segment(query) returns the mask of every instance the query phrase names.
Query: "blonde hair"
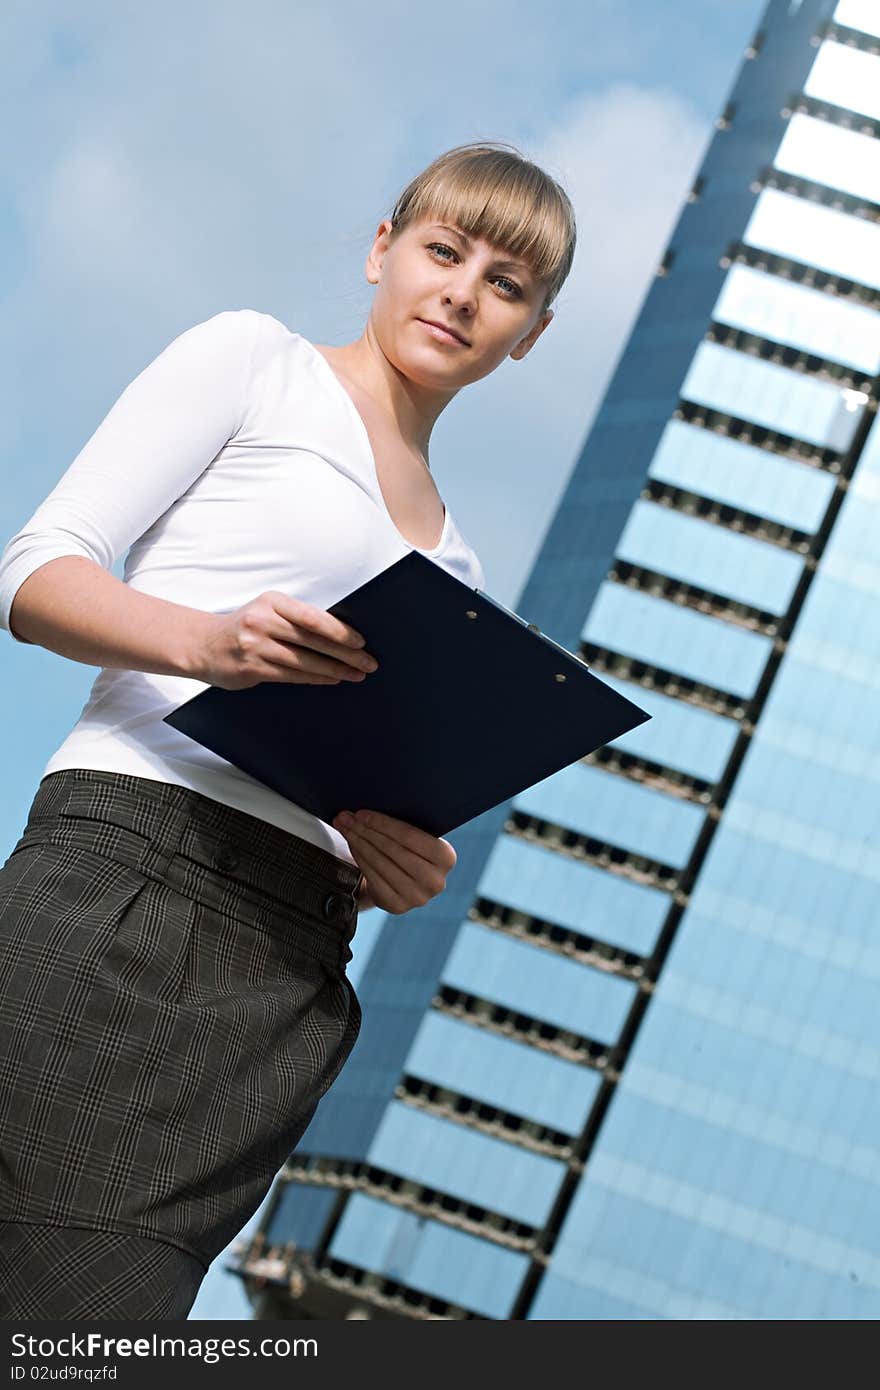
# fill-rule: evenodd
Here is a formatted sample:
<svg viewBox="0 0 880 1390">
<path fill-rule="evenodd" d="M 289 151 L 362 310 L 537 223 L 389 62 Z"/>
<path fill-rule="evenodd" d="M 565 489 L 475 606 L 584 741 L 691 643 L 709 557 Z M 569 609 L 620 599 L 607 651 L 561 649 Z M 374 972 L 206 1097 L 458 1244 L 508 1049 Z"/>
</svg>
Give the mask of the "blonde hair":
<svg viewBox="0 0 880 1390">
<path fill-rule="evenodd" d="M 411 223 L 430 215 L 459 227 L 468 235 L 481 237 L 525 260 L 540 281 L 548 286 L 541 311 L 542 315 L 555 299 L 571 268 L 576 242 L 575 214 L 568 196 L 556 180 L 506 142 L 475 142 L 454 147 L 435 159 L 406 186 L 391 211 L 392 239 Z"/>
</svg>

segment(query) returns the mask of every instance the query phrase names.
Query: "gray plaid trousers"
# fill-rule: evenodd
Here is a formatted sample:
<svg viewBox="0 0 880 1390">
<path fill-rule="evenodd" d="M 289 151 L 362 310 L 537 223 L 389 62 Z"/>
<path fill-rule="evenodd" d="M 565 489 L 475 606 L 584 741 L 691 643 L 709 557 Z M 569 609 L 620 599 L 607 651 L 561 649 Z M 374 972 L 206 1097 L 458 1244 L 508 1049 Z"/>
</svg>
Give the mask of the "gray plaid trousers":
<svg viewBox="0 0 880 1390">
<path fill-rule="evenodd" d="M 183 1320 L 189 1315 L 206 1272 L 203 1263 L 174 1245 L 133 1235 L 61 1226 L 0 1222 L 0 1320 L 144 1319 Z"/>
<path fill-rule="evenodd" d="M 362 1010 L 345 971 L 357 922 L 358 869 L 345 860 L 273 825 L 181 786 L 115 772 L 68 768 L 42 778 L 23 833 L 0 871 L 0 1221 L 120 1233 L 164 1241 L 208 1266 L 256 1210 L 347 1059 L 359 1034 Z"/>
</svg>

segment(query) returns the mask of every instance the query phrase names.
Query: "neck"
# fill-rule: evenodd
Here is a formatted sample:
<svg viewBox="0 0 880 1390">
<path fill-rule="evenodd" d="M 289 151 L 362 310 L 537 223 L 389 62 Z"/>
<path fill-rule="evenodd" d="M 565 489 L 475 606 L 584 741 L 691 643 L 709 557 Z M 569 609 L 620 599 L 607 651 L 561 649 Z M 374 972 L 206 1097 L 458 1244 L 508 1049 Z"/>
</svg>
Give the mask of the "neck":
<svg viewBox="0 0 880 1390">
<path fill-rule="evenodd" d="M 379 345 L 368 322 L 362 337 L 336 349 L 339 363 L 352 379 L 391 420 L 407 446 L 422 456 L 426 466 L 430 467 L 428 456 L 431 431 L 443 410 L 456 395 L 457 391 L 438 391 L 413 382 L 390 362 Z"/>
</svg>

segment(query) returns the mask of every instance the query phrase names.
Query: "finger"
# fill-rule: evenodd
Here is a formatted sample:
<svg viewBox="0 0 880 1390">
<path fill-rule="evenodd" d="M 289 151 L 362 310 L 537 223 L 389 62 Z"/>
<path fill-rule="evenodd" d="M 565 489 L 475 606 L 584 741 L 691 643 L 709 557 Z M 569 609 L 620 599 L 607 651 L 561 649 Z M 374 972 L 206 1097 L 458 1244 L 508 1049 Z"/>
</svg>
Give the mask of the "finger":
<svg viewBox="0 0 880 1390">
<path fill-rule="evenodd" d="M 323 658 L 348 670 L 354 668 L 359 671 L 366 671 L 376 669 L 375 658 L 363 649 L 355 649 L 345 644 L 339 644 L 319 639 L 307 629 L 292 624 L 282 631 L 274 628 L 269 635 L 281 645 L 293 650 L 310 660 L 319 660 Z"/>
<path fill-rule="evenodd" d="M 391 844 L 410 851 L 447 872 L 454 867 L 457 859 L 456 852 L 450 843 L 397 818 L 371 810 L 358 810 L 355 820 L 356 828 L 369 832 L 373 835 L 381 837 L 379 841 L 387 850 Z"/>
<path fill-rule="evenodd" d="M 385 910 L 400 913 L 407 911 L 412 905 L 409 899 L 401 892 L 400 881 L 392 864 L 390 877 L 385 871 L 382 861 L 381 852 L 363 841 L 361 836 L 354 834 L 351 838 L 351 848 L 359 868 L 366 874 L 371 894 L 375 900 L 377 893 L 382 899 L 382 905 Z M 349 833 L 345 832 L 347 840 Z"/>
<path fill-rule="evenodd" d="M 329 657 L 322 656 L 306 647 L 298 647 L 279 638 L 271 638 L 271 647 L 263 654 L 263 660 L 269 665 L 287 671 L 301 671 L 305 675 L 319 674 L 334 680 L 344 679 L 358 683 L 365 680 L 365 670 L 358 664 L 359 658 L 352 654 L 352 664 Z"/>
<path fill-rule="evenodd" d="M 308 641 L 320 646 L 320 650 L 331 650 L 334 644 L 342 644 L 348 647 L 364 647 L 364 636 L 350 625 L 342 621 L 327 611 L 279 591 L 272 591 L 271 595 L 274 608 L 286 621 L 308 633 Z"/>
<path fill-rule="evenodd" d="M 386 865 L 393 865 L 410 883 L 435 895 L 445 888 L 446 871 L 440 868 L 435 861 L 430 861 L 409 849 L 397 840 L 372 827 L 362 826 L 358 823 L 345 834 L 353 832 L 382 856 Z"/>
</svg>

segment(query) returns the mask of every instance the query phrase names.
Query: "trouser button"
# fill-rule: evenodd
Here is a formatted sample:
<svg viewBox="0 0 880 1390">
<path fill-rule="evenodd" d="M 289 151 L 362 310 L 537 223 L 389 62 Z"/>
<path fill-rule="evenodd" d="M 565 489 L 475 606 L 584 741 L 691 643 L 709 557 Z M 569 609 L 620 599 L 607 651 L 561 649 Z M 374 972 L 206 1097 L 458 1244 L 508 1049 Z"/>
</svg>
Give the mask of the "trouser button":
<svg viewBox="0 0 880 1390">
<path fill-rule="evenodd" d="M 323 912 L 325 917 L 329 920 L 335 920 L 340 914 L 342 907 L 342 900 L 339 894 L 329 893 L 325 898 L 323 904 Z"/>
<path fill-rule="evenodd" d="M 239 861 L 239 856 L 235 849 L 230 845 L 221 845 L 217 851 L 216 856 L 216 862 L 218 867 L 225 871 L 233 871 L 238 867 Z"/>
</svg>

